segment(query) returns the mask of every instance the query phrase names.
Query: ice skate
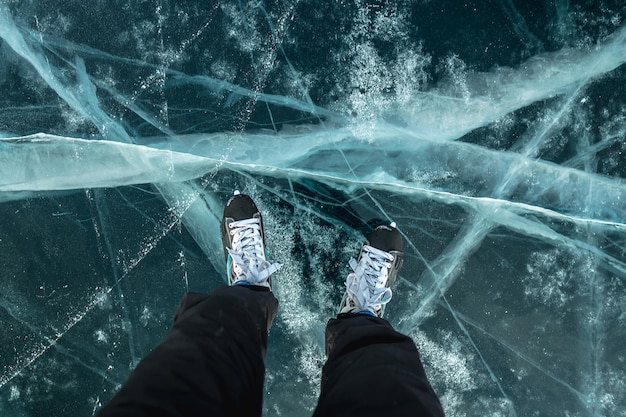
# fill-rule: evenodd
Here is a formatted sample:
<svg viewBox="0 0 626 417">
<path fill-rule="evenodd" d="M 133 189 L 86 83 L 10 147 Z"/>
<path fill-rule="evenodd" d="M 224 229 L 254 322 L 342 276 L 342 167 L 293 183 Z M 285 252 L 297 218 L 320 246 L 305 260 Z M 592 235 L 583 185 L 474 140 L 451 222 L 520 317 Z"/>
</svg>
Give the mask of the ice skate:
<svg viewBox="0 0 626 417">
<path fill-rule="evenodd" d="M 394 283 L 402 264 L 402 237 L 393 222 L 388 226 L 382 225 L 377 227 L 369 236 L 362 246 L 357 260 L 351 259 L 349 264 L 353 271 L 346 278 L 346 290 L 340 308 L 340 313 L 358 313 L 381 317 L 384 312 L 385 305 L 391 300 L 392 292 L 390 288 Z"/>
<path fill-rule="evenodd" d="M 221 236 L 227 263 L 227 272 L 230 285 L 254 285 L 266 287 L 271 290 L 271 275 L 282 266 L 277 263 L 270 264 L 266 259 L 267 255 L 265 244 L 262 216 L 253 200 L 248 196 L 235 191 L 233 195 L 226 204 L 221 225 Z"/>
</svg>

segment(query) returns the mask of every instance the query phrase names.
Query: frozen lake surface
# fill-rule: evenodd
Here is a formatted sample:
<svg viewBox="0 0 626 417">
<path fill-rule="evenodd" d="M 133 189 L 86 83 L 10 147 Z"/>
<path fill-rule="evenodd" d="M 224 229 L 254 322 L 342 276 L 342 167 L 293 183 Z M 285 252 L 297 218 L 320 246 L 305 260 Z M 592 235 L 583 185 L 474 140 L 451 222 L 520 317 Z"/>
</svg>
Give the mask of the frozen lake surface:
<svg viewBox="0 0 626 417">
<path fill-rule="evenodd" d="M 308 416 L 315 407 L 324 357 L 323 333 L 326 320 L 337 312 L 348 267 L 363 238 L 377 223 L 395 221 L 405 238 L 405 262 L 385 318 L 416 341 L 427 372 L 448 416 L 626 416 L 626 27 L 623 1 L 365 1 L 276 0 L 272 1 L 0 1 L 0 416 L 89 416 L 108 401 L 138 361 L 163 337 L 184 291 L 208 291 L 227 282 L 218 226 L 224 202 L 235 188 L 252 195 L 263 212 L 272 259 L 285 265 L 272 280 L 281 306 L 269 336 L 264 416 Z"/>
</svg>

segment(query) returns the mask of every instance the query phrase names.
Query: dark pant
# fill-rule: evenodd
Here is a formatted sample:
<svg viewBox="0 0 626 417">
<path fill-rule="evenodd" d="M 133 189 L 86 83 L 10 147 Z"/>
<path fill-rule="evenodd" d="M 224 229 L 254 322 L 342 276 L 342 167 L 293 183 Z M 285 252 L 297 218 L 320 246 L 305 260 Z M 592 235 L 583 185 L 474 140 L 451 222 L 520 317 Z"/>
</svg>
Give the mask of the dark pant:
<svg viewBox="0 0 626 417">
<path fill-rule="evenodd" d="M 233 286 L 221 288 L 210 294 L 189 293 L 184 296 L 176 313 L 173 326 L 161 343 L 142 360 L 119 391 L 106 406 L 99 411 L 98 416 L 223 416 L 244 417 L 261 415 L 267 331 L 275 315 L 278 303 L 272 293 L 260 287 Z M 341 315 L 336 319 L 330 319 L 326 329 L 326 349 L 328 360 L 323 369 L 321 393 L 314 416 L 402 416 L 444 416 L 441 406 L 426 377 L 416 347 L 411 339 L 397 332 L 383 319 L 362 315 Z"/>
</svg>

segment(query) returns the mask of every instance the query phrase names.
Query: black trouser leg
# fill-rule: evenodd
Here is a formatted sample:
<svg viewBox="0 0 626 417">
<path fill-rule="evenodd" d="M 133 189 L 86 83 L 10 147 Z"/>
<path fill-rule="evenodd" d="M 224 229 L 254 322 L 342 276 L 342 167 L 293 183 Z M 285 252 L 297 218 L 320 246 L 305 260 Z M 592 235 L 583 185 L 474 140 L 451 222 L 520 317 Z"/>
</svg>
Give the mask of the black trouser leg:
<svg viewBox="0 0 626 417">
<path fill-rule="evenodd" d="M 356 416 L 362 417 L 371 416 L 444 416 L 441 405 L 428 380 L 420 360 L 418 351 L 412 339 L 396 331 L 386 320 L 366 315 L 346 314 L 329 321 L 326 330 L 326 351 L 328 359 L 323 369 L 320 398 L 313 417 L 339 416 L 343 417 Z"/>
<path fill-rule="evenodd" d="M 120 390 L 106 406 L 99 411 L 98 417 L 121 416 L 223 416 L 244 417 L 261 415 L 264 374 L 264 359 L 267 347 L 267 331 L 275 315 L 278 303 L 273 294 L 258 287 L 233 286 L 221 288 L 210 294 L 189 293 L 183 297 L 175 317 L 173 326 L 161 343 L 140 362 Z"/>
</svg>

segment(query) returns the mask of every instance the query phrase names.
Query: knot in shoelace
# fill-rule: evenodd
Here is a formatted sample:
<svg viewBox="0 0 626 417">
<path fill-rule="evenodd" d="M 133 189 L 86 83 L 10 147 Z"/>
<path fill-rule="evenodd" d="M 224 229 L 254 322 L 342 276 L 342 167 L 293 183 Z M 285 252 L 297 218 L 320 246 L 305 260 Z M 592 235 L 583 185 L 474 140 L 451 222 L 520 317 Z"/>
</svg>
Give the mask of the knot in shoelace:
<svg viewBox="0 0 626 417">
<path fill-rule="evenodd" d="M 263 242 L 260 231 L 261 225 L 258 218 L 252 218 L 233 222 L 229 224 L 229 232 L 233 237 L 232 244 L 232 248 L 227 248 L 232 260 L 234 270 L 237 277 L 236 281 L 244 281 L 254 284 L 259 284 L 263 283 L 275 272 L 282 266 L 277 263 L 271 264 L 266 260 Z"/>
<path fill-rule="evenodd" d="M 351 259 L 349 264 L 354 272 L 349 274 L 346 281 L 347 290 L 355 305 L 355 311 L 359 311 L 368 310 L 374 313 L 391 300 L 392 293 L 391 289 L 386 286 L 388 278 L 388 273 L 394 259 L 394 256 L 389 253 L 368 245 L 364 245 L 360 261 L 357 263 L 356 259 Z"/>
</svg>

